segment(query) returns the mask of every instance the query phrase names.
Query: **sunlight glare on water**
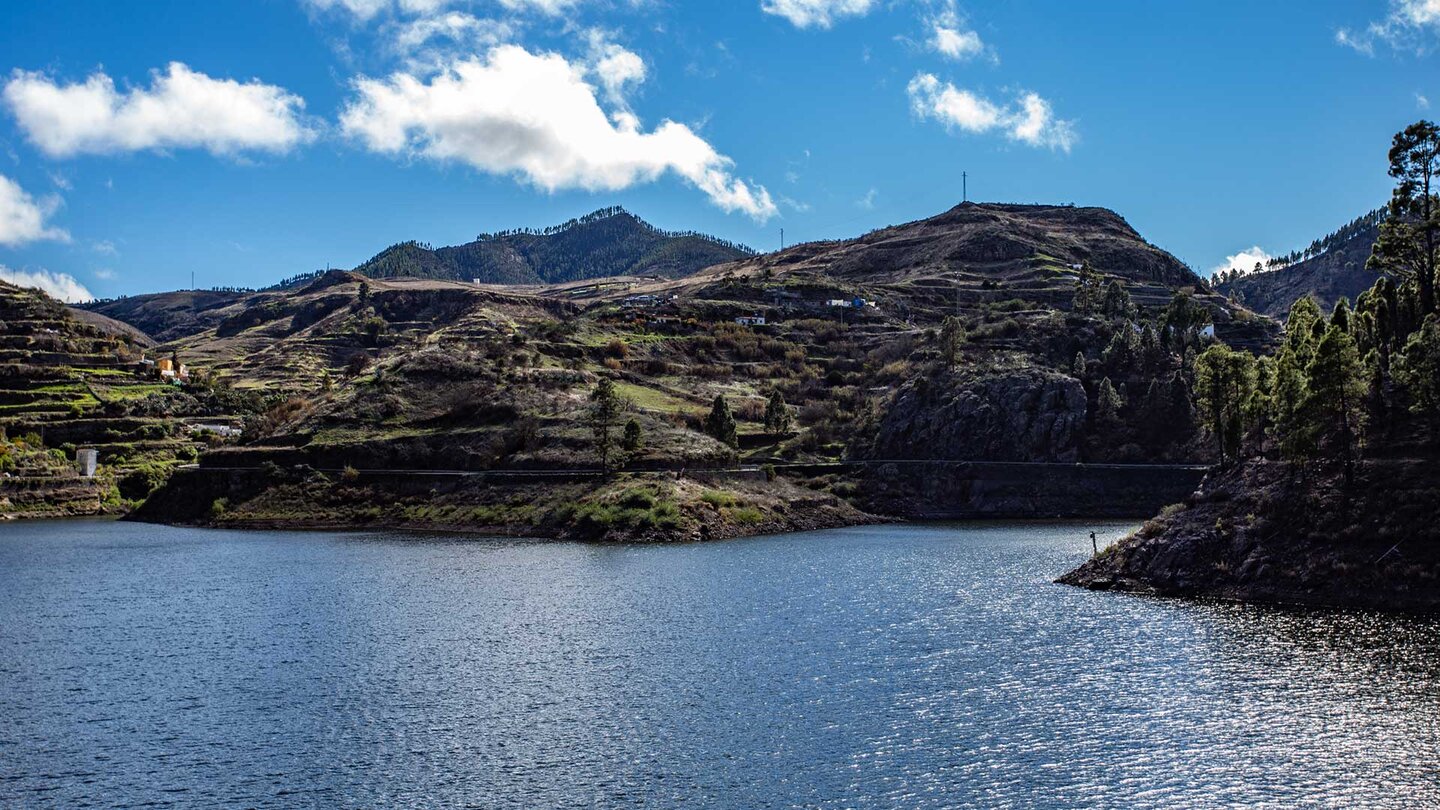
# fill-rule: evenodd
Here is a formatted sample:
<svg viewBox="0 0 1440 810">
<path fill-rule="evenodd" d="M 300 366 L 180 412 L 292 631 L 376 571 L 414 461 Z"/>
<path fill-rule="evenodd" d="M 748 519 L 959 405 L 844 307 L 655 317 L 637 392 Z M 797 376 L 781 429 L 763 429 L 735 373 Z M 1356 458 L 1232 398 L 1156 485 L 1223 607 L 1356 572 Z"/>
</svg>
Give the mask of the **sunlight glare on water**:
<svg viewBox="0 0 1440 810">
<path fill-rule="evenodd" d="M 384 533 L 236 533 L 84 521 L 0 526 L 0 806 L 208 806 L 751 807 L 960 807 L 1440 806 L 1440 625 L 1435 620 L 1375 614 L 1199 604 L 1092 593 L 1050 584 L 1089 552 L 1088 524 L 878 526 L 702 545 L 617 547 Z M 1111 540 L 1131 527 L 1097 526 Z"/>
</svg>

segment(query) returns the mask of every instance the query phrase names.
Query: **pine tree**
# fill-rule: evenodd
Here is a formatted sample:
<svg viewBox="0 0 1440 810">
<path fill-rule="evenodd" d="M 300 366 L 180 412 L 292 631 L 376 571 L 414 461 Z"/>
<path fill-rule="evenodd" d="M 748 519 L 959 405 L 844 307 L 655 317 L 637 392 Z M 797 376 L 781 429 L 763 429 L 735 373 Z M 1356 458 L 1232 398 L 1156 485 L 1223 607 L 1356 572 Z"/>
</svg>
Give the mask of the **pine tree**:
<svg viewBox="0 0 1440 810">
<path fill-rule="evenodd" d="M 1315 323 L 1322 321 L 1319 307 L 1311 297 L 1305 296 L 1295 301 L 1289 312 L 1285 327 L 1285 340 L 1284 347 L 1290 350 L 1302 367 L 1309 361 L 1313 348 L 1313 335 Z"/>
<path fill-rule="evenodd" d="M 780 391 L 775 388 L 768 399 L 764 416 L 764 423 L 767 432 L 773 435 L 778 435 L 788 432 L 792 421 L 790 411 Z"/>
<path fill-rule="evenodd" d="M 1420 316 L 1436 312 L 1435 284 L 1437 267 L 1440 263 L 1440 207 L 1435 196 L 1440 190 L 1440 128 L 1430 121 L 1419 121 L 1395 136 L 1389 156 L 1390 164 L 1389 175 L 1397 180 L 1386 218 L 1379 228 L 1379 237 L 1372 250 L 1369 266 L 1416 284 Z"/>
<path fill-rule="evenodd" d="M 1347 480 L 1351 474 L 1356 447 L 1363 422 L 1366 385 L 1364 369 L 1352 338 L 1338 326 L 1331 325 L 1319 342 L 1306 372 L 1308 390 L 1304 408 L 1307 428 L 1312 437 L 1310 443 L 1318 449 L 1338 455 L 1345 464 Z"/>
<path fill-rule="evenodd" d="M 1124 401 L 1108 376 L 1100 382 L 1096 397 L 1096 423 L 1107 428 L 1117 426 L 1120 422 L 1120 412 L 1124 405 Z"/>
<path fill-rule="evenodd" d="M 736 423 L 730 408 L 723 395 L 717 395 L 711 409 L 704 422 L 705 432 L 709 435 L 732 449 L 738 449 L 738 437 Z"/>
<path fill-rule="evenodd" d="M 1353 334 L 1351 327 L 1351 312 L 1348 300 L 1342 296 L 1337 301 L 1333 309 L 1329 323 L 1345 332 Z"/>
<path fill-rule="evenodd" d="M 601 377 L 590 397 L 589 421 L 595 448 L 602 471 L 608 473 L 623 462 L 617 458 L 614 430 L 625 404 L 618 394 L 612 380 L 607 377 Z"/>
<path fill-rule="evenodd" d="M 624 428 L 621 446 L 628 456 L 634 456 L 643 448 L 643 433 L 639 423 L 632 417 L 627 422 Z"/>
<path fill-rule="evenodd" d="M 1075 312 L 1084 315 L 1092 315 L 1101 310 L 1103 295 L 1103 277 L 1087 263 L 1083 265 L 1075 284 L 1075 292 L 1072 305 Z"/>
<path fill-rule="evenodd" d="M 1113 280 L 1106 286 L 1101 310 L 1108 319 L 1128 319 L 1134 316 L 1135 310 L 1131 297 L 1123 285 L 1117 280 Z"/>
<path fill-rule="evenodd" d="M 1087 377 L 1088 365 L 1083 352 L 1077 352 L 1072 363 L 1072 373 L 1075 378 L 1083 380 Z"/>
<path fill-rule="evenodd" d="M 1270 400 L 1273 435 L 1282 457 L 1292 461 L 1303 461 L 1313 453 L 1309 435 L 1304 427 L 1304 404 L 1308 394 L 1304 363 L 1290 347 L 1286 345 L 1277 355 L 1275 363 L 1275 373 Z"/>
<path fill-rule="evenodd" d="M 1132 323 L 1127 321 L 1117 326 L 1111 340 L 1103 352 L 1101 359 L 1107 370 L 1117 374 L 1128 374 L 1136 365 L 1137 356 L 1139 352 L 1139 341 Z"/>
<path fill-rule="evenodd" d="M 1238 458 L 1245 430 L 1245 407 L 1255 389 L 1256 379 L 1255 360 L 1249 353 L 1235 351 L 1217 342 L 1198 356 L 1195 363 L 1197 400 L 1208 429 L 1216 441 L 1222 466 Z"/>
<path fill-rule="evenodd" d="M 965 340 L 964 328 L 959 319 L 953 316 L 947 316 L 943 321 L 939 337 L 941 356 L 949 366 L 957 365 Z"/>
<path fill-rule="evenodd" d="M 1395 378 L 1403 387 L 1409 399 L 1411 412 L 1423 418 L 1430 425 L 1432 441 L 1440 441 L 1440 320 L 1432 314 L 1420 329 L 1410 335 L 1395 365 Z"/>
</svg>

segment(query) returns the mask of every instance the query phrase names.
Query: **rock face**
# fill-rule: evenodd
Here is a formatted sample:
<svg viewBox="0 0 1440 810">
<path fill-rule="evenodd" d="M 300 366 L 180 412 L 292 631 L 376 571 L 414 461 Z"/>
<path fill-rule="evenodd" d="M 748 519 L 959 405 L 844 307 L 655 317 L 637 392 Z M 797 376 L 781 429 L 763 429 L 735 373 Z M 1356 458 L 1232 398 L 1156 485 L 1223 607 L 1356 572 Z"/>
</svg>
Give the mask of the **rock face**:
<svg viewBox="0 0 1440 810">
<path fill-rule="evenodd" d="M 1276 462 L 1252 461 L 1206 479 L 1195 495 L 1146 523 L 1143 529 L 1062 578 L 1058 582 L 1094 589 L 1248 601 L 1427 611 L 1440 611 L 1440 529 L 1433 517 L 1440 509 L 1440 482 L 1433 473 L 1433 462 L 1420 460 L 1380 460 L 1358 464 L 1353 483 L 1347 487 L 1342 472 L 1332 468 L 1299 468 Z"/>
<path fill-rule="evenodd" d="M 919 378 L 906 383 L 896 395 L 878 429 L 870 457 L 877 459 L 927 459 L 973 461 L 1028 461 L 1071 462 L 1079 460 L 1079 446 L 1086 419 L 1087 399 L 1083 386 L 1076 379 L 1034 367 L 960 382 L 953 377 Z"/>
</svg>

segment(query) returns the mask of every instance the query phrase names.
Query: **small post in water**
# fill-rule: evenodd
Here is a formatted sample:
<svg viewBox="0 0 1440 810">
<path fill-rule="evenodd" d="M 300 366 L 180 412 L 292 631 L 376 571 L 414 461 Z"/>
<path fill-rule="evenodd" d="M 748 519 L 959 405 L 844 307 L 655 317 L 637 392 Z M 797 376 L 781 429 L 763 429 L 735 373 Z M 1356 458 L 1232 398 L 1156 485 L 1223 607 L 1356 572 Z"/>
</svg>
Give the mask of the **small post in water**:
<svg viewBox="0 0 1440 810">
<path fill-rule="evenodd" d="M 1096 532 L 1092 531 L 1090 533 L 1090 538 L 1092 542 L 1092 556 L 1098 556 L 1098 542 Z"/>
</svg>

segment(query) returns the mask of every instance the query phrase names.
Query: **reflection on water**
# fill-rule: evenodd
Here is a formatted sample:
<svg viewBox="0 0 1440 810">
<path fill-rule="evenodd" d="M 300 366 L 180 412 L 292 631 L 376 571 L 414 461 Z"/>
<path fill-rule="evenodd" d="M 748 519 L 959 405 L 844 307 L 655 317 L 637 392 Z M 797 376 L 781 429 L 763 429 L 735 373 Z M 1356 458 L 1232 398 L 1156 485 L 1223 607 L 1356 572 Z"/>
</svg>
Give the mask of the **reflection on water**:
<svg viewBox="0 0 1440 810">
<path fill-rule="evenodd" d="M 1440 805 L 1440 626 L 1430 619 L 1182 603 L 1084 592 L 1048 582 L 1089 551 L 1088 525 L 883 526 L 704 545 L 617 547 L 378 534 L 204 532 L 101 522 L 0 526 L 0 806 L 87 806 L 625 806 L 828 807 L 1329 805 L 1414 807 Z"/>
</svg>

